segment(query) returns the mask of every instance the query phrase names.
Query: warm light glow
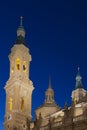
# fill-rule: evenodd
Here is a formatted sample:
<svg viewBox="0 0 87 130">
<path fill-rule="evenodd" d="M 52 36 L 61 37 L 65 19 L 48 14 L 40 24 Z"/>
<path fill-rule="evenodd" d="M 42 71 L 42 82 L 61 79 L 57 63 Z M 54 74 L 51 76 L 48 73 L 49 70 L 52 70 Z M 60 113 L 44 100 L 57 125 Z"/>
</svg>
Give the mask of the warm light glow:
<svg viewBox="0 0 87 130">
<path fill-rule="evenodd" d="M 10 111 L 12 111 L 13 103 L 13 99 L 10 97 L 9 101 L 10 107 L 9 106 Z"/>
<path fill-rule="evenodd" d="M 16 69 L 19 70 L 20 70 L 20 59 L 18 57 L 16 60 Z"/>
<path fill-rule="evenodd" d="M 11 71 L 13 74 L 14 70 L 14 69 L 13 66 Z"/>
<path fill-rule="evenodd" d="M 74 99 L 74 104 L 75 106 L 77 101 L 75 97 Z"/>
</svg>

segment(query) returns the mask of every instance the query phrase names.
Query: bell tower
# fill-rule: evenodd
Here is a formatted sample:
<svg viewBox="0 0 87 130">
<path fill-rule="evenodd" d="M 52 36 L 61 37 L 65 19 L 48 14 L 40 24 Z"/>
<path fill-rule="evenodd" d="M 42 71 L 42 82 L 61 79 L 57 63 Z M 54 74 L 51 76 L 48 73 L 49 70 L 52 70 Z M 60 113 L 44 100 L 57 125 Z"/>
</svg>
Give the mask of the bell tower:
<svg viewBox="0 0 87 130">
<path fill-rule="evenodd" d="M 4 130 L 27 130 L 27 119 L 30 120 L 31 120 L 31 108 L 32 94 L 33 88 L 34 90 L 33 84 L 29 77 L 30 64 L 31 60 L 31 56 L 29 50 L 26 46 L 25 39 L 25 30 L 22 24 L 22 18 L 21 16 L 20 25 L 17 30 L 17 37 L 16 41 L 14 45 L 11 49 L 11 52 L 9 56 L 10 64 L 10 75 L 9 79 L 6 84 L 5 86 L 6 96 L 6 106 L 5 117 L 4 126 Z"/>
</svg>

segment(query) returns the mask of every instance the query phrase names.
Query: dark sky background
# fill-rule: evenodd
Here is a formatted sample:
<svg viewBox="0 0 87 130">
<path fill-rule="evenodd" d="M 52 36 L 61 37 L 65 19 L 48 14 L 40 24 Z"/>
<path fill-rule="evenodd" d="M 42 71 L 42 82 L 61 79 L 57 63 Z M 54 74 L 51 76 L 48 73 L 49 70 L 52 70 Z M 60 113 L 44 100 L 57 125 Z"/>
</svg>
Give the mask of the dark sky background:
<svg viewBox="0 0 87 130">
<path fill-rule="evenodd" d="M 75 87 L 75 79 L 77 72 L 78 65 L 80 68 L 80 72 L 83 79 L 82 81 L 83 83 L 84 89 L 87 89 L 87 4 L 86 0 L 82 1 L 83 0 L 64 0 L 66 1 L 60 0 L 0 0 L 0 130 L 3 130 L 3 125 L 5 109 L 5 94 L 4 87 L 9 77 L 9 61 L 8 56 L 10 52 L 12 46 L 13 46 L 16 39 L 16 31 L 20 23 L 20 16 L 23 16 L 23 24 L 26 31 L 26 44 L 29 48 L 32 56 L 32 60 L 30 68 L 30 78 L 33 82 L 35 89 L 33 92 L 32 114 L 34 119 L 34 110 L 44 102 L 45 96 L 45 92 L 48 86 L 49 76 L 50 74 L 52 82 L 52 87 L 55 93 L 55 100 L 59 106 L 64 107 L 66 101 L 70 107 L 71 101 L 71 94 Z"/>
</svg>

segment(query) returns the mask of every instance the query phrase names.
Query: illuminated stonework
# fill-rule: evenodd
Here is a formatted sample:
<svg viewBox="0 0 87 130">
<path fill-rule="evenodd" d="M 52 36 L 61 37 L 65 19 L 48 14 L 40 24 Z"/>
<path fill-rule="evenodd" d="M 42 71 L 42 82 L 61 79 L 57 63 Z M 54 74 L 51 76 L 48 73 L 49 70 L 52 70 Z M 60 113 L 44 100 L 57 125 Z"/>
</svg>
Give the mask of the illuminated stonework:
<svg viewBox="0 0 87 130">
<path fill-rule="evenodd" d="M 23 29 L 21 28 L 17 30 L 17 39 L 14 45 L 11 49 L 11 52 L 9 56 L 10 64 L 10 75 L 9 79 L 6 84 L 5 88 L 6 94 L 6 108 L 5 117 L 4 126 L 4 130 L 27 130 L 27 120 L 31 120 L 32 119 L 31 112 L 31 108 L 32 94 L 33 88 L 34 90 L 33 84 L 29 77 L 29 71 L 30 67 L 31 57 L 29 50 L 26 46 L 24 41 L 25 33 Z M 22 29 L 22 31 L 20 30 Z"/>
</svg>

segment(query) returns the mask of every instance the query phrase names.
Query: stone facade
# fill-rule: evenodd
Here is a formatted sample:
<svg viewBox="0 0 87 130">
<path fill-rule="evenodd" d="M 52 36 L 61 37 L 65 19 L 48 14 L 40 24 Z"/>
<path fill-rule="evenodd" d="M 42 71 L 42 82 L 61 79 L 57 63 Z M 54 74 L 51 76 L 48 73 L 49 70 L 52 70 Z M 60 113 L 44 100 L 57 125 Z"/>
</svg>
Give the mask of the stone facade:
<svg viewBox="0 0 87 130">
<path fill-rule="evenodd" d="M 32 130 L 85 130 L 87 129 L 87 105 L 85 110 L 83 110 L 83 113 L 78 115 L 78 116 L 74 113 L 77 107 L 76 105 L 72 105 L 70 108 L 66 105 L 65 104 L 65 108 L 62 110 L 51 115 L 49 116 L 51 117 L 48 117 L 44 118 L 44 119 L 40 117 L 39 119 L 34 121 L 33 123 L 33 127 Z M 84 109 L 84 108 L 85 107 L 81 108 Z M 46 123 L 43 123 L 44 122 Z"/>
</svg>

